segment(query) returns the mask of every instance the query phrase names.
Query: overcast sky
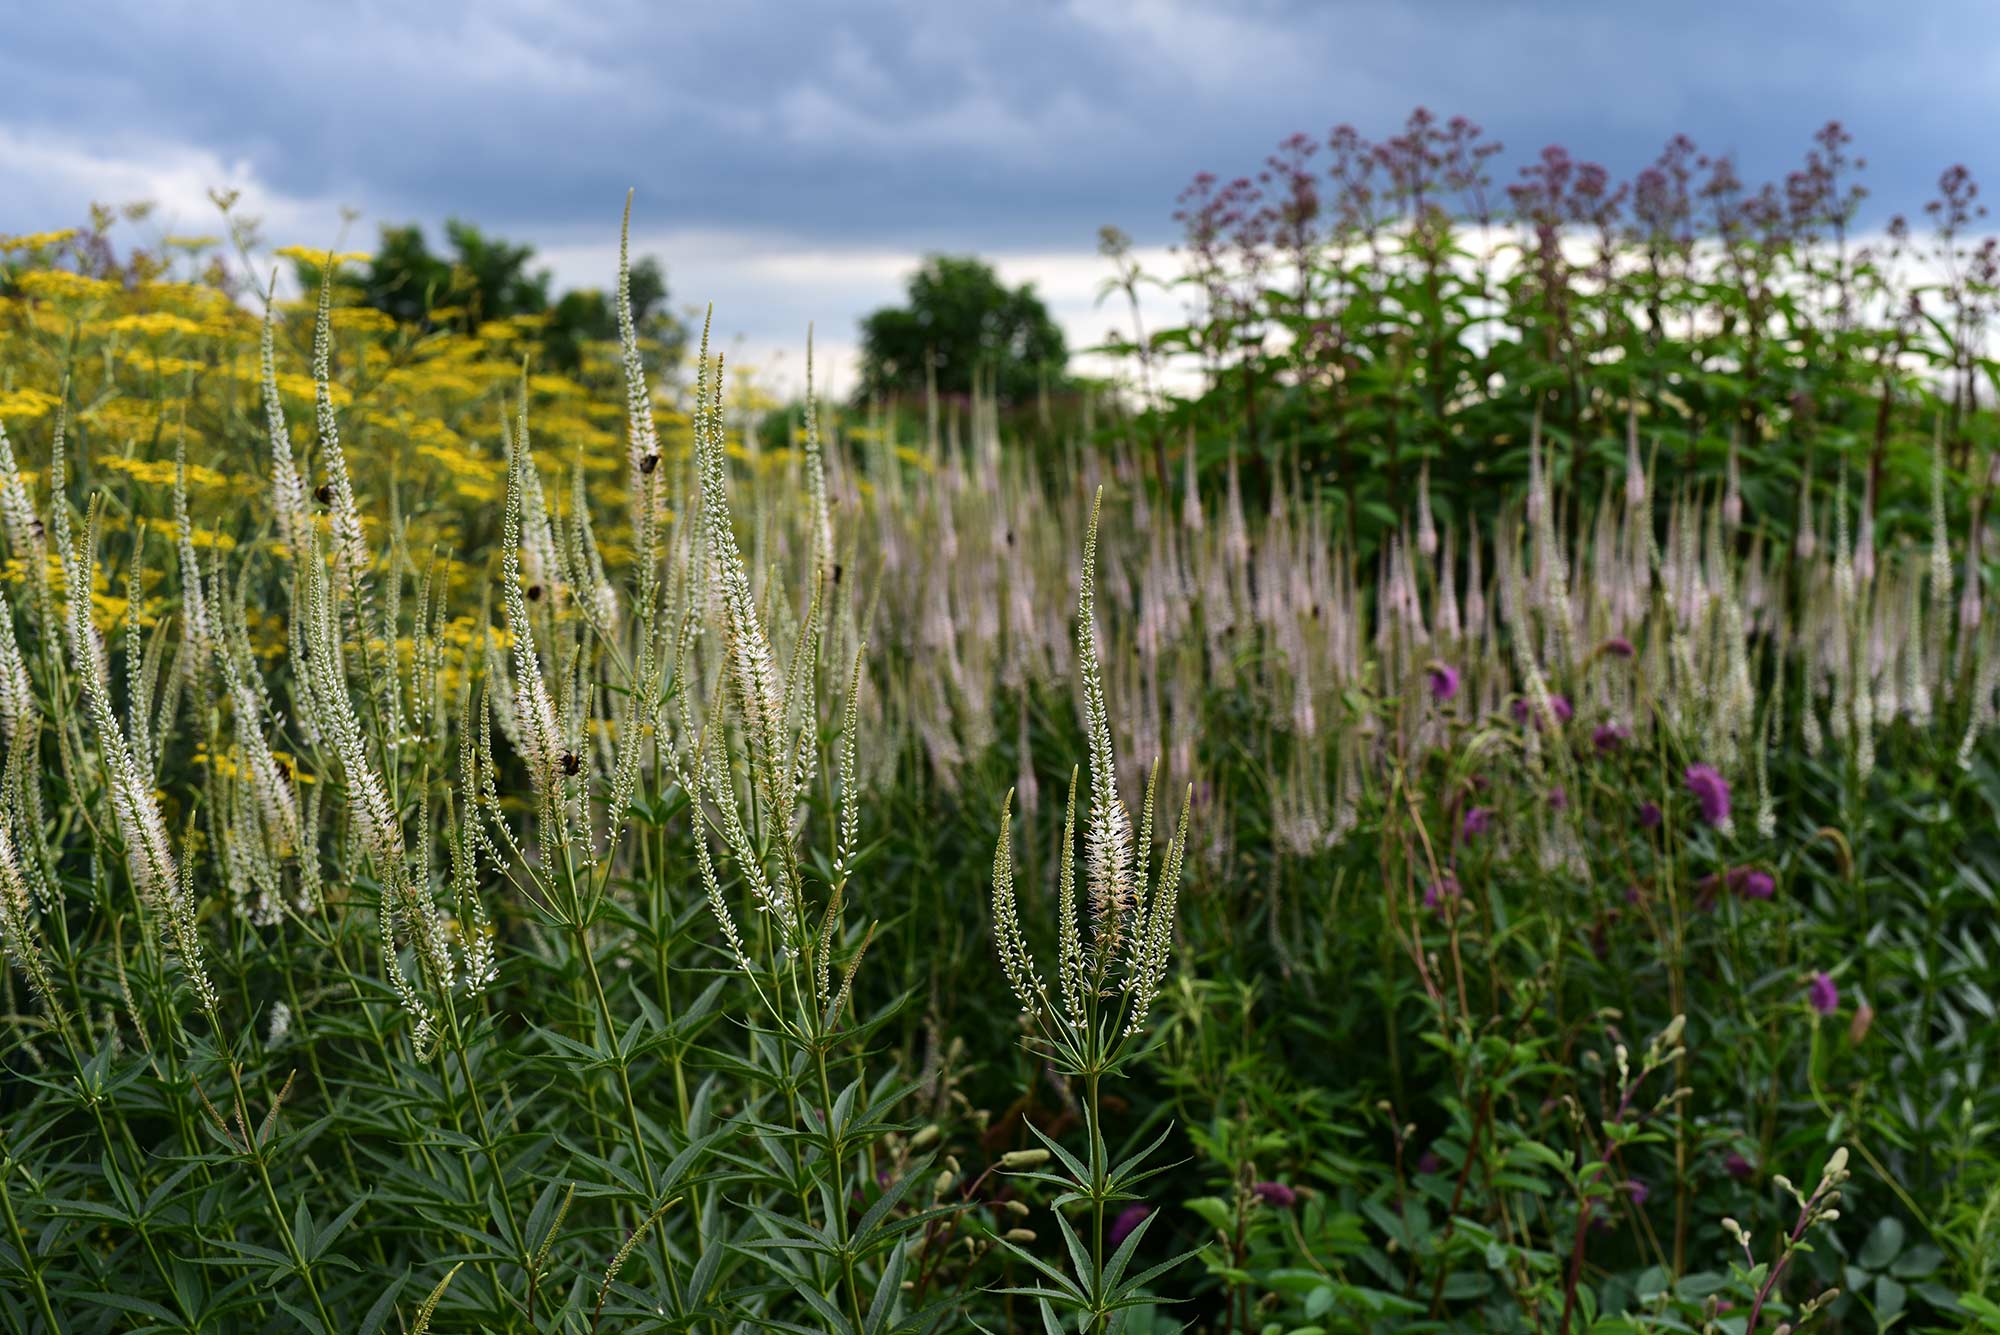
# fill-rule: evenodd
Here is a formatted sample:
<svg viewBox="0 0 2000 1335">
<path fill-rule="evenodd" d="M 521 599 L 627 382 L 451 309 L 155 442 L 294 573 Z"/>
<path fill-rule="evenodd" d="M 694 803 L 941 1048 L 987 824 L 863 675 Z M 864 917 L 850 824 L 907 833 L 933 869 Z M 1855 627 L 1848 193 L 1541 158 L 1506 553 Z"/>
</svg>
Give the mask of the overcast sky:
<svg viewBox="0 0 2000 1335">
<path fill-rule="evenodd" d="M 1100 336 L 1112 313 L 1094 310 L 1096 228 L 1113 222 L 1152 246 L 1171 242 L 1173 197 L 1196 171 L 1248 174 L 1285 135 L 1350 122 L 1371 136 L 1391 133 L 1415 104 L 1469 116 L 1506 145 L 1500 180 L 1549 142 L 1628 175 L 1680 131 L 1709 151 L 1733 151 L 1751 181 L 1795 166 L 1816 126 L 1838 117 L 1854 132 L 1877 214 L 1922 208 L 1941 168 L 1962 160 L 1982 177 L 1993 167 L 2000 95 L 2000 8 L 1976 0 L 1660 3 L 1655 0 L 1073 0 L 867 0 L 843 4 L 748 0 L 708 5 L 559 0 L 405 0 L 392 4 L 93 0 L 93 4 L 0 3 L 0 234 L 74 224 L 91 200 L 157 199 L 163 211 L 153 230 L 214 231 L 210 186 L 238 187 L 274 243 L 331 244 L 345 205 L 362 211 L 349 243 L 366 249 L 380 223 L 465 218 L 538 247 L 563 286 L 609 283 L 623 192 L 635 187 L 637 247 L 665 261 L 675 302 L 716 301 L 718 324 L 765 361 L 800 346 L 808 319 L 837 368 L 860 313 L 897 297 L 902 277 L 927 250 L 986 253 L 1014 280 L 1037 280 L 1078 343 Z"/>
</svg>

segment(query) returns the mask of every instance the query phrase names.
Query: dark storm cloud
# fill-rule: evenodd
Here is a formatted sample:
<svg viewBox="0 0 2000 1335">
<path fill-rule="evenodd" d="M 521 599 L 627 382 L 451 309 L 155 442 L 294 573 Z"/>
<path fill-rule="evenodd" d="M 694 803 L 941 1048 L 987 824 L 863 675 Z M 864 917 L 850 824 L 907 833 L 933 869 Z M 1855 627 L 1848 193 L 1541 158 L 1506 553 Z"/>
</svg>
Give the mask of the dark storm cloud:
<svg viewBox="0 0 2000 1335">
<path fill-rule="evenodd" d="M 825 242 L 1006 249 L 1086 245 L 1100 222 L 1164 239 L 1174 194 L 1194 171 L 1249 172 L 1283 135 L 1346 121 L 1385 135 L 1415 103 L 1471 116 L 1509 146 L 1502 177 L 1546 142 L 1628 173 L 1683 130 L 1705 149 L 1735 151 L 1750 179 L 1784 172 L 1826 118 L 1850 124 L 1879 207 L 1918 208 L 1949 161 L 1983 168 L 1996 96 L 2000 28 L 1985 5 L 1543 3 L 1079 3 L 882 0 L 833 6 L 746 0 L 720 6 L 431 2 L 316 6 L 120 2 L 0 16 L 0 128 L 19 143 L 43 136 L 112 153 L 125 144 L 183 143 L 249 169 L 276 194 L 354 202 L 377 219 L 463 216 L 547 242 L 602 232 L 628 184 L 639 188 L 644 217 L 672 227 L 762 229 Z"/>
</svg>

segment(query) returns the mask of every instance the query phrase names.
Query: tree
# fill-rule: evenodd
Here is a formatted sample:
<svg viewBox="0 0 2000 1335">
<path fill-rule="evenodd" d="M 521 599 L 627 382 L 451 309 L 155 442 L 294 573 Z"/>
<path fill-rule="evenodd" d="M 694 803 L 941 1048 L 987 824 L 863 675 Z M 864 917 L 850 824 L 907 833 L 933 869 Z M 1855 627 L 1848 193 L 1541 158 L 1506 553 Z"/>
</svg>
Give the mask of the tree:
<svg viewBox="0 0 2000 1335">
<path fill-rule="evenodd" d="M 370 261 L 363 289 L 366 303 L 392 316 L 400 323 L 416 324 L 425 321 L 433 308 L 446 304 L 452 285 L 452 267 L 448 261 L 431 254 L 420 227 L 414 226 L 383 226 L 378 251 Z M 318 282 L 317 269 L 300 262 L 300 282 L 310 291 Z"/>
<path fill-rule="evenodd" d="M 420 225 L 385 225 L 362 284 L 364 302 L 407 325 L 422 327 L 443 322 L 443 312 L 457 312 L 449 319 L 470 331 L 481 323 L 521 315 L 546 315 L 542 352 L 549 369 L 574 372 L 581 364 L 584 344 L 618 338 L 615 302 L 603 289 L 578 289 L 550 298 L 551 276 L 547 270 L 531 270 L 534 248 L 487 235 L 474 225 L 454 219 L 445 224 L 450 256 L 432 253 Z M 684 343 L 685 331 L 667 309 L 668 288 L 660 261 L 647 256 L 631 265 L 630 286 L 634 318 L 641 337 L 661 344 L 670 361 Z M 299 280 L 307 292 L 317 288 L 318 266 L 302 261 L 297 264 Z"/>
<path fill-rule="evenodd" d="M 552 365 L 572 369 L 580 363 L 584 343 L 617 339 L 618 333 L 615 299 L 601 289 L 578 289 L 565 292 L 552 306 L 543 344 Z M 685 341 L 686 329 L 666 309 L 668 291 L 663 269 L 658 260 L 648 256 L 633 263 L 629 271 L 629 290 L 634 322 L 641 337 L 659 342 L 670 353 L 677 353 Z"/>
<path fill-rule="evenodd" d="M 529 272 L 534 249 L 486 236 L 474 225 L 451 219 L 445 228 L 453 253 L 448 257 L 433 254 L 419 225 L 383 226 L 378 250 L 370 260 L 363 288 L 366 303 L 405 324 L 430 323 L 433 312 L 445 307 L 464 311 L 467 325 L 523 314 L 539 314 L 548 309 L 550 276 L 546 270 Z M 300 263 L 300 279 L 309 289 L 319 281 L 316 266 Z"/>
<path fill-rule="evenodd" d="M 1063 377 L 1067 354 L 1064 337 L 1030 283 L 1010 290 L 999 279 L 991 266 L 975 257 L 933 255 L 909 280 L 907 306 L 878 310 L 861 320 L 862 364 L 859 393 L 862 398 L 925 392 L 927 366 L 934 371 L 939 393 L 970 394 L 976 383 L 990 386 L 1002 404 L 1012 406 L 1032 399 L 1046 382 Z"/>
</svg>

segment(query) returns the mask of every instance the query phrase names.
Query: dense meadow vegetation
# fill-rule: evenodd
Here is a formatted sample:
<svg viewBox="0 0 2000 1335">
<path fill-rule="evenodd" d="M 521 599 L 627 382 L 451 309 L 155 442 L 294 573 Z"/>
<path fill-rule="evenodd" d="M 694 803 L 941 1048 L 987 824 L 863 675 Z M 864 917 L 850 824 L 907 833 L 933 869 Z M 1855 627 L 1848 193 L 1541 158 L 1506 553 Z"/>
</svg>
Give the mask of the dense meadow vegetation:
<svg viewBox="0 0 2000 1335">
<path fill-rule="evenodd" d="M 702 341 L 688 359 L 626 292 L 488 319 L 437 303 L 386 310 L 368 256 L 266 251 L 223 198 L 226 237 L 126 245 L 112 210 L 78 230 L 0 240 L 0 1226 L 0 1326 L 17 1331 L 1043 1331 L 1204 1332 L 2000 1330 L 2000 958 L 2000 614 L 1989 614 L 1996 259 L 1969 176 L 1948 171 L 1925 223 L 1858 235 L 1856 164 L 1831 126 L 1788 182 L 1755 190 L 1681 140 L 1627 187 L 1553 149 L 1500 191 L 1478 130 L 1418 113 L 1396 136 L 1288 140 L 1259 174 L 1189 187 L 1181 274 L 1159 280 L 1105 234 L 1124 384 L 1063 387 L 992 354 L 963 396 L 774 407 Z M 1184 324 L 1148 329 L 1140 294 L 1158 280 L 1186 295 Z M 308 280 L 295 301 L 235 286 L 283 258 Z"/>
</svg>

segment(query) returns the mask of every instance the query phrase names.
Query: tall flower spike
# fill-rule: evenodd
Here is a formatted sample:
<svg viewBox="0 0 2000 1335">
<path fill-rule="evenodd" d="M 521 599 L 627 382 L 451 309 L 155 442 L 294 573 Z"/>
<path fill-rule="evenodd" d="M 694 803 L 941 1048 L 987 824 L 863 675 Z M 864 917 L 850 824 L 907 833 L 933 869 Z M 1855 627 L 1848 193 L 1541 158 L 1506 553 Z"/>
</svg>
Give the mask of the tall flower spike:
<svg viewBox="0 0 2000 1335">
<path fill-rule="evenodd" d="M 1101 487 L 1095 496 L 1088 525 L 1076 624 L 1078 668 L 1082 678 L 1090 776 L 1090 810 L 1085 834 L 1086 876 L 1093 930 L 1092 946 L 1099 969 L 1117 948 L 1126 915 L 1137 908 L 1132 822 L 1117 786 L 1118 779 L 1095 622 L 1095 567 L 1102 497 Z"/>
<path fill-rule="evenodd" d="M 305 488 L 293 460 L 288 427 L 276 378 L 273 329 L 274 297 L 277 273 L 274 269 L 266 296 L 260 336 L 260 371 L 263 402 L 272 468 L 273 505 L 281 538 L 295 558 L 302 543 L 302 528 L 310 522 Z"/>
<path fill-rule="evenodd" d="M 1010 790 L 1003 808 L 1001 827 L 994 858 L 992 904 L 994 937 L 1003 971 L 1024 1012 L 1041 1019 L 1046 1017 L 1048 1008 L 1046 988 L 1035 967 L 1020 924 L 1015 892 L 1011 847 L 1011 827 L 1013 794 Z"/>
<path fill-rule="evenodd" d="M 1636 510 L 1645 504 L 1648 490 L 1647 481 L 1640 456 L 1636 409 L 1631 407 L 1628 411 L 1625 492 L 1628 509 Z"/>
<path fill-rule="evenodd" d="M 1128 984 L 1130 1007 L 1125 1036 L 1134 1036 L 1143 1028 L 1166 973 L 1170 957 L 1190 819 L 1193 787 L 1188 785 L 1176 831 L 1168 848 L 1161 875 L 1143 924 L 1140 948 L 1135 952 L 1133 977 Z"/>
<path fill-rule="evenodd" d="M 1019 918 L 1011 845 L 1013 792 L 1006 798 L 993 864 L 992 921 L 996 950 L 1011 990 L 1060 1065 L 1074 1074 L 1103 1072 L 1117 1064 L 1125 1040 L 1142 1030 L 1167 969 L 1194 791 L 1190 784 L 1156 884 L 1147 885 L 1146 864 L 1151 851 L 1159 764 L 1156 760 L 1148 781 L 1137 849 L 1129 817 L 1119 797 L 1094 617 L 1095 561 L 1102 490 L 1093 498 L 1079 588 L 1076 633 L 1090 756 L 1091 812 L 1085 839 L 1092 938 L 1086 947 L 1076 885 L 1076 814 L 1081 768 L 1072 769 L 1059 849 L 1057 1006 L 1051 999 L 1027 947 Z M 1122 983 L 1106 976 L 1115 968 L 1122 972 Z M 1116 997 L 1112 1011 L 1101 1003 Z"/>
<path fill-rule="evenodd" d="M 335 260 L 330 251 L 323 269 L 316 316 L 314 346 L 315 417 L 332 521 L 334 555 L 355 605 L 354 612 L 360 616 L 363 581 L 370 565 L 364 530 L 340 440 L 331 391 L 331 281 Z"/>
<path fill-rule="evenodd" d="M 1066 1018 L 1079 1031 L 1086 1025 L 1085 994 L 1089 987 L 1077 903 L 1074 852 L 1078 771 L 1073 767 L 1069 787 L 1061 844 L 1058 897 L 1058 981 Z"/>
<path fill-rule="evenodd" d="M 215 644 L 215 635 L 194 542 L 193 527 L 188 504 L 185 435 L 176 441 L 173 501 L 177 551 L 181 589 L 182 615 L 188 642 L 195 651 L 198 675 L 206 679 L 206 668 Z"/>
<path fill-rule="evenodd" d="M 707 561 L 724 613 L 725 644 L 732 677 L 759 773 L 764 775 L 772 805 L 789 809 L 776 790 L 787 773 L 780 758 L 786 753 L 781 738 L 784 708 L 769 640 L 758 611 L 745 564 L 735 536 L 727 498 L 727 463 L 721 411 L 722 369 L 719 357 L 710 371 L 708 326 L 705 322 L 698 363 L 695 443 Z"/>
<path fill-rule="evenodd" d="M 851 868 L 851 861 L 858 849 L 860 788 L 856 755 L 856 741 L 859 717 L 859 699 L 867 645 L 864 641 L 857 647 L 847 695 L 843 707 L 841 730 L 838 745 L 838 780 L 840 788 L 840 814 L 835 866 L 836 876 L 844 880 Z"/>
<path fill-rule="evenodd" d="M 0 422 L 0 523 L 4 526 L 10 551 L 27 569 L 33 577 L 39 578 L 45 555 L 42 528 L 4 427 Z"/>
<path fill-rule="evenodd" d="M 633 192 L 628 189 L 620 235 L 617 294 L 617 317 L 627 395 L 629 484 L 636 506 L 641 498 L 650 496 L 654 478 L 658 476 L 659 444 L 652 412 L 651 392 L 645 376 L 630 293 L 629 237 Z"/>
<path fill-rule="evenodd" d="M 25 724 L 31 726 L 37 716 L 37 707 L 30 678 L 16 636 L 12 611 L 4 594 L 0 594 L 0 734 L 10 746 Z"/>
<path fill-rule="evenodd" d="M 263 703 L 250 684 L 238 655 L 247 660 L 247 638 L 238 652 L 228 642 L 220 647 L 224 681 L 235 715 L 237 744 L 245 759 L 252 791 L 267 828 L 284 844 L 296 851 L 302 849 L 303 832 L 293 786 L 282 772 L 266 738 L 263 727 Z"/>
<path fill-rule="evenodd" d="M 64 1013 L 53 985 L 46 944 L 15 844 L 4 820 L 0 820 L 0 949 L 28 979 L 32 991 L 41 998 L 58 1025 L 64 1021 Z"/>
<path fill-rule="evenodd" d="M 812 332 L 809 326 L 806 357 L 805 449 L 808 494 L 816 564 L 822 570 L 831 570 L 834 560 L 834 541 L 819 425 L 818 408 L 814 385 Z"/>
<path fill-rule="evenodd" d="M 509 453 L 507 497 L 503 514 L 502 559 L 502 603 L 512 647 L 512 668 L 516 722 L 537 792 L 547 796 L 558 785 L 562 743 L 555 707 L 545 682 L 522 587 L 522 523 L 526 471 L 532 468 L 524 438 L 517 437 Z"/>
<path fill-rule="evenodd" d="M 160 919 L 161 934 L 180 959 L 202 1009 L 214 1016 L 219 997 L 206 971 L 187 868 L 177 868 L 150 776 L 134 753 L 132 742 L 116 717 L 105 676 L 103 643 L 91 618 L 97 507 L 93 502 L 80 550 L 72 546 L 58 463 L 53 467 L 59 482 L 54 486 L 58 542 L 62 551 L 66 591 L 66 627 L 72 660 L 82 677 L 84 702 L 97 738 L 106 791 L 125 846 L 128 871 L 135 892 Z"/>
</svg>

